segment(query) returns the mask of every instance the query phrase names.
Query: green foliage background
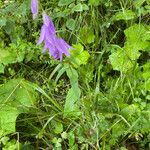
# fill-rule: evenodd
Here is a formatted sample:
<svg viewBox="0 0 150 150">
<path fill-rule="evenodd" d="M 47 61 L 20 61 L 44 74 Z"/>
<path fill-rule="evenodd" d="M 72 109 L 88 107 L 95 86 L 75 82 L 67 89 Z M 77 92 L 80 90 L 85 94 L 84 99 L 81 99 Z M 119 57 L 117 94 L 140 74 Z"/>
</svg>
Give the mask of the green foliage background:
<svg viewBox="0 0 150 150">
<path fill-rule="evenodd" d="M 30 0 L 12 0 L 10 1 L 0 1 L 0 148 L 6 150 L 31 149 L 52 149 L 75 150 L 79 149 L 110 150 L 127 150 L 125 149 L 150 150 L 150 145 L 150 65 L 150 1 L 148 0 L 81 0 L 54 0 L 48 1 L 40 0 L 40 8 L 38 18 L 33 21 L 30 10 Z M 71 57 L 64 58 L 62 62 L 53 59 L 48 53 L 42 54 L 42 46 L 36 46 L 42 22 L 42 16 L 41 16 L 43 9 L 52 18 L 57 30 L 57 35 L 63 38 L 73 46 L 74 50 L 71 50 Z"/>
</svg>

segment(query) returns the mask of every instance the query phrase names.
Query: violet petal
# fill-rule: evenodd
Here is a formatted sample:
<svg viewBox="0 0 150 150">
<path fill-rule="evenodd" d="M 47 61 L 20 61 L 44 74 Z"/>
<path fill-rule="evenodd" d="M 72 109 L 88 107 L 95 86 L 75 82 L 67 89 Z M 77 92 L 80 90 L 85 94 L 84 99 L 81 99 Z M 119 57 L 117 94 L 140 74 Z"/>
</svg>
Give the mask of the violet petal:
<svg viewBox="0 0 150 150">
<path fill-rule="evenodd" d="M 44 25 L 43 25 L 41 29 L 40 36 L 40 37 L 37 44 L 38 45 L 42 43 L 45 37 L 46 29 Z"/>
<path fill-rule="evenodd" d="M 49 16 L 45 13 L 43 13 L 43 21 L 44 23 L 49 29 L 52 34 L 56 34 L 56 32 L 54 24 Z"/>
<path fill-rule="evenodd" d="M 38 0 L 31 0 L 31 11 L 33 15 L 33 18 L 34 20 L 37 16 L 38 12 Z"/>
</svg>

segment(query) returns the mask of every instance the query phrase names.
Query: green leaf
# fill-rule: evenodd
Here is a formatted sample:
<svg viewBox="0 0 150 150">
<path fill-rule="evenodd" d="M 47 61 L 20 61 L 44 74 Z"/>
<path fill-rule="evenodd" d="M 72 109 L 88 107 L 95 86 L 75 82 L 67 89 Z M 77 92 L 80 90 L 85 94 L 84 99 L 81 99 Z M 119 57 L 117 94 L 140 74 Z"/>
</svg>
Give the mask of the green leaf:
<svg viewBox="0 0 150 150">
<path fill-rule="evenodd" d="M 76 5 L 75 5 L 73 9 L 73 11 L 80 12 L 84 11 L 83 10 L 83 7 L 81 3 L 80 3 Z"/>
<path fill-rule="evenodd" d="M 54 132 L 57 134 L 61 133 L 63 130 L 63 124 L 58 122 L 57 122 L 55 126 Z"/>
<path fill-rule="evenodd" d="M 32 107 L 36 101 L 36 95 L 35 91 L 27 84 L 32 84 L 22 79 L 13 79 L 0 86 L 0 129 L 4 131 L 4 132 L 8 134 L 9 133 L 15 132 L 15 123 L 17 116 L 21 113 L 28 112 L 30 107 Z"/>
<path fill-rule="evenodd" d="M 59 79 L 63 74 L 64 72 L 65 74 L 66 68 L 64 67 L 60 70 L 59 70 L 55 80 L 56 84 Z"/>
<path fill-rule="evenodd" d="M 76 104 L 77 99 L 78 101 L 79 96 L 78 95 L 80 94 L 76 94 L 73 88 L 72 88 L 68 91 L 67 95 L 64 109 L 64 116 L 67 117 L 77 117 L 81 114 L 80 113 L 78 106 Z M 76 92 L 80 93 L 79 87 L 76 91 Z"/>
<path fill-rule="evenodd" d="M 75 67 L 79 67 L 81 65 L 85 65 L 87 62 L 90 56 L 88 52 L 89 51 L 85 51 L 83 46 L 80 44 L 75 45 L 73 46 L 75 49 L 71 51 L 71 55 L 70 59 L 73 64 Z"/>
<path fill-rule="evenodd" d="M 66 6 L 70 4 L 76 0 L 59 0 L 58 5 L 59 6 Z"/>
<path fill-rule="evenodd" d="M 114 20 L 130 20 L 135 18 L 135 13 L 133 11 L 129 10 L 123 10 L 121 13 L 120 11 L 116 13 L 113 17 Z"/>
<path fill-rule="evenodd" d="M 8 107 L 4 107 L 0 109 L 0 130 L 2 130 L 6 135 L 6 133 L 8 134 L 16 131 L 15 130 L 16 119 L 19 114 L 19 111 L 17 109 L 10 106 L 6 106 Z"/>
<path fill-rule="evenodd" d="M 11 53 L 8 49 L 0 49 L 0 54 L 1 52 L 0 59 L 0 63 L 4 63 L 2 64 L 6 65 L 10 63 L 14 63 L 16 59 L 16 54 L 15 53 Z"/>
<path fill-rule="evenodd" d="M 138 59 L 141 54 L 138 50 L 137 48 L 136 50 L 136 46 L 135 48 L 133 44 L 134 43 L 130 44 L 129 43 L 125 45 L 124 48 L 124 52 L 127 57 L 132 61 L 134 61 Z"/>
<path fill-rule="evenodd" d="M 125 50 L 121 48 L 120 49 L 116 49 L 116 51 L 112 53 L 109 57 L 109 58 L 114 70 L 123 71 L 121 72 L 126 72 L 131 69 L 134 65 L 134 61 L 133 63 L 132 61 L 126 54 Z"/>
<path fill-rule="evenodd" d="M 129 70 L 134 67 L 137 63 L 136 62 L 139 57 L 141 53 L 140 54 L 139 50 L 146 50 L 150 48 L 150 44 L 149 39 L 150 37 L 148 27 L 146 28 L 144 25 L 140 24 L 136 24 L 126 29 L 124 32 L 126 36 L 126 41 L 123 48 L 117 48 L 116 51 L 111 54 L 110 57 L 109 57 L 114 70 L 116 70 L 120 71 L 125 72 Z"/>
<path fill-rule="evenodd" d="M 82 4 L 83 10 L 85 11 L 89 10 L 89 9 L 88 5 L 84 4 Z"/>
<path fill-rule="evenodd" d="M 75 117 L 75 118 L 79 116 L 80 114 L 79 108 L 78 107 L 77 102 L 80 98 L 80 96 L 81 92 L 79 87 L 78 84 L 78 75 L 76 70 L 71 67 L 70 67 L 66 69 L 67 75 L 69 78 L 71 83 L 71 87 L 68 92 L 67 95 L 64 108 L 64 116 L 67 117 Z"/>
<path fill-rule="evenodd" d="M 66 27 L 71 30 L 74 30 L 75 28 L 76 21 L 73 19 L 68 19 L 66 23 Z"/>
<path fill-rule="evenodd" d="M 127 39 L 125 45 L 132 47 L 132 49 L 137 50 L 137 51 L 140 50 L 144 50 L 148 47 L 150 46 L 150 42 L 148 41 L 150 38 L 150 34 L 148 28 L 147 29 L 144 25 L 140 24 L 136 24 L 128 28 L 124 31 L 125 34 Z"/>
<path fill-rule="evenodd" d="M 73 132 L 72 131 L 68 133 L 69 146 L 72 147 L 73 147 L 73 146 L 75 142 L 75 136 Z"/>
</svg>

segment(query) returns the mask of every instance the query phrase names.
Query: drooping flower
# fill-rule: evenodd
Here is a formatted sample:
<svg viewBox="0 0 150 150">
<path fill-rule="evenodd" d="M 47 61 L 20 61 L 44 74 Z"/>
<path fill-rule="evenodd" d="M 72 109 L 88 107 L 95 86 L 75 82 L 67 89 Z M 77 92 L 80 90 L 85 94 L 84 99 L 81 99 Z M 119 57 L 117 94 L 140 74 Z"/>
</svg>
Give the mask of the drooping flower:
<svg viewBox="0 0 150 150">
<path fill-rule="evenodd" d="M 44 46 L 43 51 L 44 52 L 48 49 L 50 55 L 53 56 L 54 59 L 58 59 L 62 60 L 63 56 L 63 54 L 67 56 L 71 55 L 70 54 L 69 51 L 70 48 L 71 50 L 71 46 L 70 45 L 66 43 L 66 41 L 61 38 L 57 38 L 56 33 L 55 27 L 50 17 L 44 13 L 43 16 L 43 24 L 41 30 L 40 37 L 37 44 L 39 45 L 40 44 L 43 42 L 44 42 Z"/>
<path fill-rule="evenodd" d="M 40 36 L 38 43 L 39 44 L 40 44 L 44 41 L 45 43 L 45 41 L 49 41 L 50 43 L 54 43 L 54 38 L 56 38 L 56 32 L 55 27 L 50 17 L 44 13 L 43 14 L 43 24 L 41 29 Z"/>
<path fill-rule="evenodd" d="M 38 0 L 31 0 L 31 10 L 33 17 L 33 19 L 37 19 L 36 18 L 38 14 Z"/>
<path fill-rule="evenodd" d="M 49 28 L 51 33 L 54 34 L 56 34 L 56 32 L 54 24 L 49 16 L 45 13 L 43 13 L 43 21 L 44 25 L 45 25 Z"/>
</svg>

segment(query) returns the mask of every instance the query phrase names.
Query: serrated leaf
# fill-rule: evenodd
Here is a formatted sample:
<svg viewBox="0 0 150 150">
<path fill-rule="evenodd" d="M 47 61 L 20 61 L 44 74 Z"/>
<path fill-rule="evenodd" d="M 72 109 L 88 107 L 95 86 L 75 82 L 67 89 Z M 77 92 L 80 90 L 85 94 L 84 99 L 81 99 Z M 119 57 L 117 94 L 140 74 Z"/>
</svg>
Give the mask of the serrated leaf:
<svg viewBox="0 0 150 150">
<path fill-rule="evenodd" d="M 150 42 L 146 40 L 149 39 L 149 35 L 150 37 L 149 33 L 148 28 L 147 29 L 144 25 L 140 24 L 136 24 L 128 28 L 124 31 L 125 34 L 127 39 L 125 45 L 129 45 L 134 49 L 138 51 L 139 50 L 143 50 L 150 46 Z"/>
<path fill-rule="evenodd" d="M 109 58 L 114 70 L 116 70 L 120 71 L 125 72 L 131 69 L 134 65 L 134 64 L 131 59 L 127 56 L 124 49 L 118 49 L 110 55 Z"/>
<path fill-rule="evenodd" d="M 147 50 L 150 46 L 149 37 L 149 33 L 148 28 L 147 28 L 141 24 L 136 24 L 126 29 L 124 32 L 126 36 L 126 41 L 123 48 L 117 48 L 117 50 L 110 55 L 112 56 L 109 57 L 114 70 L 122 71 L 125 72 L 129 70 L 138 63 L 136 63 L 136 60 L 139 58 L 140 54 L 139 50 Z"/>
<path fill-rule="evenodd" d="M 129 10 L 123 10 L 122 12 L 120 11 L 115 14 L 113 18 L 115 19 L 113 20 L 130 20 L 135 18 L 135 13 L 133 11 Z"/>
<path fill-rule="evenodd" d="M 125 45 L 124 48 L 124 52 L 127 57 L 132 61 L 134 61 L 138 59 L 141 54 L 136 48 L 137 47 L 133 47 L 135 46 L 131 43 L 130 45 L 129 43 Z"/>
</svg>

